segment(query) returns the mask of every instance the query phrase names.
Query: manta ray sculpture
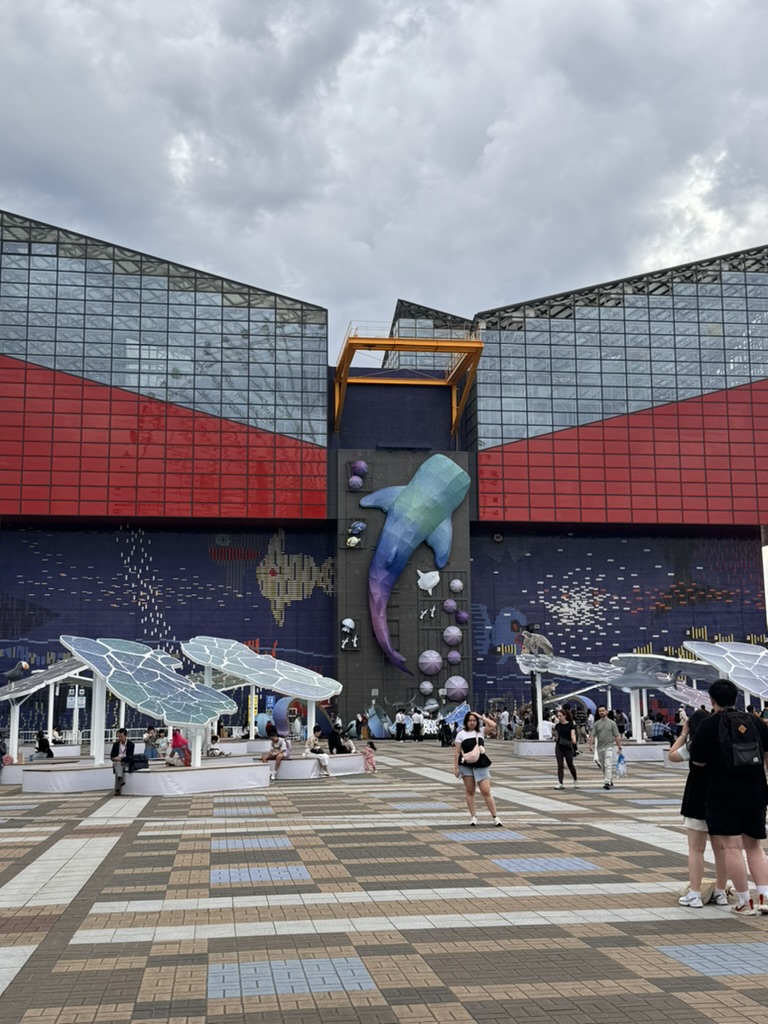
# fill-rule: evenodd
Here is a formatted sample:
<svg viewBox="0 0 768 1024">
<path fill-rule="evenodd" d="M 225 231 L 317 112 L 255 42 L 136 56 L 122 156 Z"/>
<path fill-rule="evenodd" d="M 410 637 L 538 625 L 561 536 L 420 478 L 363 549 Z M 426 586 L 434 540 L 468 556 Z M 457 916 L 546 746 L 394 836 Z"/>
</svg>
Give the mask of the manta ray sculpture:
<svg viewBox="0 0 768 1024">
<path fill-rule="evenodd" d="M 408 484 L 381 489 L 361 499 L 360 506 L 367 508 L 378 508 L 388 513 L 369 566 L 369 603 L 372 626 L 379 645 L 389 661 L 400 670 L 412 674 L 405 666 L 406 658 L 392 647 L 387 618 L 388 601 L 394 586 L 414 552 L 423 541 L 433 549 L 436 568 L 441 569 L 448 563 L 452 542 L 452 514 L 465 498 L 470 484 L 470 477 L 461 467 L 443 455 L 435 454 L 420 466 Z"/>
</svg>

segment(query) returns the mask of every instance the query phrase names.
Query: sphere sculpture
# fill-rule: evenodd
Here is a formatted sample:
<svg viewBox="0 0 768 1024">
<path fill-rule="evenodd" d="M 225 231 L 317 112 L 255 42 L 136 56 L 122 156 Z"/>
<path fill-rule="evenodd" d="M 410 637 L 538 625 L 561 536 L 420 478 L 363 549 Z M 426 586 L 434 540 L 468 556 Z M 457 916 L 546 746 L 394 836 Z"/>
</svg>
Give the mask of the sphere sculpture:
<svg viewBox="0 0 768 1024">
<path fill-rule="evenodd" d="M 349 477 L 348 483 L 349 489 L 355 491 L 361 489 L 363 485 L 363 479 L 358 475 L 353 475 Z"/>
<path fill-rule="evenodd" d="M 460 644 L 463 638 L 462 630 L 457 626 L 448 626 L 443 633 L 443 641 L 450 646 L 454 647 Z"/>
<path fill-rule="evenodd" d="M 451 598 L 447 598 L 443 603 L 443 607 L 444 611 L 450 614 L 456 612 L 457 606 L 456 601 Z"/>
<path fill-rule="evenodd" d="M 449 589 L 454 593 L 459 593 L 463 592 L 464 587 L 464 583 L 459 579 L 452 579 L 449 584 Z"/>
<path fill-rule="evenodd" d="M 363 460 L 355 460 L 350 467 L 351 473 L 363 479 L 367 475 L 369 468 L 367 462 Z"/>
<path fill-rule="evenodd" d="M 460 702 L 466 699 L 469 688 L 467 680 L 464 677 L 456 675 L 448 678 L 445 685 L 446 695 L 446 699 L 453 702 Z"/>
<path fill-rule="evenodd" d="M 461 659 L 461 654 L 458 650 L 454 649 L 449 651 L 446 657 L 447 662 L 452 665 L 456 665 L 460 663 Z"/>
<path fill-rule="evenodd" d="M 429 680 L 425 680 L 420 683 L 419 688 L 421 694 L 426 697 L 430 696 L 434 691 L 434 686 Z"/>
<path fill-rule="evenodd" d="M 469 613 L 464 610 L 460 610 L 456 612 L 455 621 L 460 625 L 464 625 L 468 624 L 469 620 Z"/>
<path fill-rule="evenodd" d="M 432 650 L 425 650 L 420 655 L 418 661 L 419 669 L 426 675 L 435 675 L 440 671 L 443 665 L 443 659 L 439 652 Z"/>
</svg>

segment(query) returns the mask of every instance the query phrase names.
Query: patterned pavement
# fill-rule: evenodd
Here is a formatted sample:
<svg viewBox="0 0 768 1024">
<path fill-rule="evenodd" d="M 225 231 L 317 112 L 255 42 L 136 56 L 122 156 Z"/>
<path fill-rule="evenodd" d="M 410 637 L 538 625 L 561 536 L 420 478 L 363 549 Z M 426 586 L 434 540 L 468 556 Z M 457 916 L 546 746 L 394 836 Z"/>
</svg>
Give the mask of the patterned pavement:
<svg viewBox="0 0 768 1024">
<path fill-rule="evenodd" d="M 379 745 L 379 775 L 277 783 L 265 792 L 179 798 L 31 797 L 10 786 L 0 788 L 0 1016 L 3 1024 L 136 1024 L 158 1020 L 172 1024 L 298 1024 L 317 1012 L 325 1022 L 545 1022 L 608 1024 L 670 1018 L 694 1024 L 768 1021 L 768 918 L 739 919 L 724 908 L 685 909 L 676 902 L 686 876 L 685 843 L 678 811 L 684 776 L 655 764 L 632 765 L 629 777 L 606 793 L 588 757 L 580 759 L 582 789 L 554 792 L 554 759 L 515 759 L 510 744 L 492 743 L 494 796 L 506 828 L 494 829 L 483 809 L 478 828 L 469 828 L 461 785 L 451 774 L 452 752 L 428 743 Z"/>
</svg>

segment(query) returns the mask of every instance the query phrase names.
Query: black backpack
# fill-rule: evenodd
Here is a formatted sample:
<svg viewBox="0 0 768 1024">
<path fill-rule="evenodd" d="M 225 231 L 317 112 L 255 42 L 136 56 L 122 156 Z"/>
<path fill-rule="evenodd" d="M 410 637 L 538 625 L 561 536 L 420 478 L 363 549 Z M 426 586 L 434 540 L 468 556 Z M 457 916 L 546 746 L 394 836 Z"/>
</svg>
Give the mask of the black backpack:
<svg viewBox="0 0 768 1024">
<path fill-rule="evenodd" d="M 726 768 L 733 771 L 740 771 L 761 766 L 763 762 L 763 746 L 759 732 L 759 726 L 750 714 L 731 707 L 725 709 L 720 713 L 719 732 L 719 740 L 721 751 Z"/>
</svg>

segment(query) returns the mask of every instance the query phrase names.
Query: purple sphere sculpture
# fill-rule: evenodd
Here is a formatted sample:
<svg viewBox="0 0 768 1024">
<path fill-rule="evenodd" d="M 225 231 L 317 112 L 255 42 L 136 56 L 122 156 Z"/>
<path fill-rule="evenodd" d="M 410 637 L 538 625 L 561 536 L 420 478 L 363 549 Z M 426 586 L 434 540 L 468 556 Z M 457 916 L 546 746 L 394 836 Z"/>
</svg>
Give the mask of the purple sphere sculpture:
<svg viewBox="0 0 768 1024">
<path fill-rule="evenodd" d="M 440 671 L 443 665 L 443 659 L 439 652 L 432 650 L 425 650 L 420 655 L 418 661 L 419 669 L 426 675 L 435 675 Z"/>
<path fill-rule="evenodd" d="M 348 483 L 349 489 L 355 491 L 361 489 L 363 485 L 363 479 L 358 475 L 353 475 L 349 477 Z"/>
<path fill-rule="evenodd" d="M 432 695 L 434 688 L 433 684 L 429 680 L 425 680 L 420 683 L 419 688 L 421 694 L 426 697 Z"/>
<path fill-rule="evenodd" d="M 452 579 L 449 584 L 449 588 L 452 593 L 459 593 L 463 592 L 464 587 L 464 583 L 459 579 Z"/>
<path fill-rule="evenodd" d="M 457 626 L 448 626 L 443 633 L 443 641 L 450 646 L 454 647 L 460 644 L 463 638 L 462 630 Z"/>
<path fill-rule="evenodd" d="M 443 607 L 444 611 L 450 614 L 454 613 L 456 611 L 457 607 L 456 601 L 451 598 L 447 598 L 443 603 Z"/>
<path fill-rule="evenodd" d="M 464 610 L 460 610 L 456 612 L 455 619 L 456 623 L 460 625 L 464 625 L 468 624 L 469 620 L 469 613 Z"/>
<path fill-rule="evenodd" d="M 456 665 L 460 663 L 461 659 L 461 653 L 457 650 L 453 649 L 449 651 L 446 657 L 447 662 L 452 665 Z"/>
<path fill-rule="evenodd" d="M 446 698 L 453 702 L 460 702 L 466 699 L 469 688 L 467 680 L 464 677 L 456 675 L 448 678 L 445 685 L 446 694 Z"/>
<path fill-rule="evenodd" d="M 360 477 L 363 478 L 367 475 L 369 467 L 367 463 L 363 460 L 356 460 L 350 465 L 351 473 Z"/>
</svg>

